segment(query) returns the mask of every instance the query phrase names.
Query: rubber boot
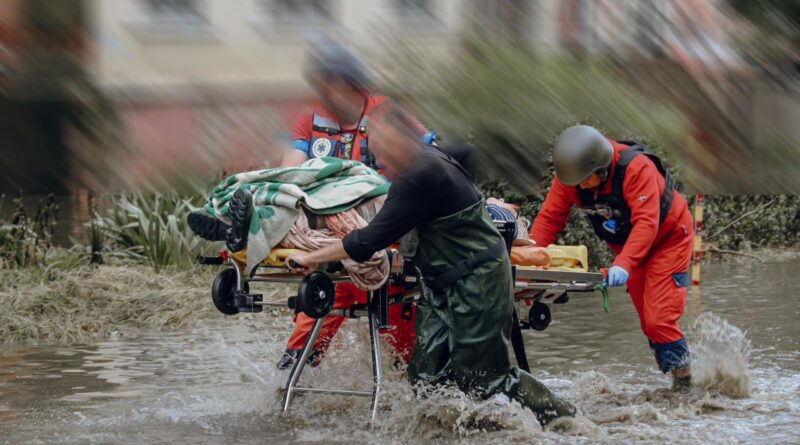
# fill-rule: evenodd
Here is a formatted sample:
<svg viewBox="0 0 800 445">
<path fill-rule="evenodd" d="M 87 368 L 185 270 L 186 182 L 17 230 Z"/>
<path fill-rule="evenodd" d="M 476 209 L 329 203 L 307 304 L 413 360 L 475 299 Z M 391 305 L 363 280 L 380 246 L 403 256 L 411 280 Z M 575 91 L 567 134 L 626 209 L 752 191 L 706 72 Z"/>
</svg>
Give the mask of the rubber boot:
<svg viewBox="0 0 800 445">
<path fill-rule="evenodd" d="M 672 391 L 677 392 L 688 392 L 691 387 L 691 371 L 689 366 L 685 366 L 685 367 L 673 370 L 672 373 Z"/>
<path fill-rule="evenodd" d="M 228 249 L 232 252 L 237 252 L 246 248 L 249 229 L 253 208 L 253 200 L 252 195 L 248 190 L 242 189 L 238 189 L 233 195 L 229 203 L 229 213 L 232 224 L 226 243 Z"/>
<path fill-rule="evenodd" d="M 195 234 L 204 239 L 210 241 L 226 241 L 228 237 L 230 226 L 213 216 L 209 214 L 204 210 L 192 212 L 187 216 L 187 222 L 189 226 Z"/>
<path fill-rule="evenodd" d="M 561 417 L 571 417 L 575 415 L 577 410 L 573 404 L 553 393 L 549 388 L 526 372 L 518 368 L 512 368 L 506 379 L 504 393 L 532 411 L 543 427 L 555 419 Z"/>
</svg>

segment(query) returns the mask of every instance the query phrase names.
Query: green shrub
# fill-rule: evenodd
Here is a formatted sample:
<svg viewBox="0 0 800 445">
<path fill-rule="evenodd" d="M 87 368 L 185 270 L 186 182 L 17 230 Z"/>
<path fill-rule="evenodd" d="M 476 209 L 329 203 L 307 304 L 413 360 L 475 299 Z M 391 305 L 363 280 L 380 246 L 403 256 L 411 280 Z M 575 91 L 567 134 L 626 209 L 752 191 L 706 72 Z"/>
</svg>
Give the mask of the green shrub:
<svg viewBox="0 0 800 445">
<path fill-rule="evenodd" d="M 187 267 L 192 265 L 203 247 L 207 247 L 207 242 L 195 236 L 186 222 L 187 215 L 192 211 L 197 210 L 202 203 L 197 197 L 187 198 L 177 192 L 159 193 L 144 193 L 140 192 L 118 196 L 113 198 L 111 207 L 105 215 L 97 217 L 96 222 L 107 238 L 108 249 L 117 250 L 129 257 L 147 261 L 157 272 L 168 266 Z"/>
<path fill-rule="evenodd" d="M 722 249 L 739 251 L 766 248 L 778 248 L 797 247 L 800 243 L 800 195 L 738 195 L 736 196 L 705 196 L 704 213 L 704 241 Z"/>
<path fill-rule="evenodd" d="M 55 198 L 52 194 L 40 202 L 34 214 L 29 214 L 22 201 L 22 197 L 12 200 L 16 208 L 9 221 L 0 220 L 0 268 L 17 268 L 37 266 L 43 266 L 49 253 L 53 249 L 52 238 L 59 206 L 55 202 Z M 0 199 L 0 211 L 5 201 L 4 194 Z"/>
</svg>

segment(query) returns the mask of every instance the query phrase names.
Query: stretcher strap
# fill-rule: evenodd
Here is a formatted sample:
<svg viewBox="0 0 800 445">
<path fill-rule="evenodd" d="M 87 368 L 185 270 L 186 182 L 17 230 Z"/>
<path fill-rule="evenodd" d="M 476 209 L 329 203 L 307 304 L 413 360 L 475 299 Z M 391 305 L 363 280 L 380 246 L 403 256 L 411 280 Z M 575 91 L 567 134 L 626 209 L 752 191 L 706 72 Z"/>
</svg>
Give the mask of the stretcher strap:
<svg viewBox="0 0 800 445">
<path fill-rule="evenodd" d="M 600 291 L 603 299 L 603 309 L 607 314 L 610 310 L 610 297 L 608 289 L 604 284 L 599 284 L 595 286 L 595 290 Z"/>
</svg>

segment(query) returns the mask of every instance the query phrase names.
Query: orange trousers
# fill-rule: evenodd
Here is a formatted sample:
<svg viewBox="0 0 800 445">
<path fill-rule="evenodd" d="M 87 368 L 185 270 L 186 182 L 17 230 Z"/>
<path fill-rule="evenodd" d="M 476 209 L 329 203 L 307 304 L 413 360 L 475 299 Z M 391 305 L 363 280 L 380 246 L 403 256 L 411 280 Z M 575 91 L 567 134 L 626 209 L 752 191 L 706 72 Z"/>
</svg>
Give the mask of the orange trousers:
<svg viewBox="0 0 800 445">
<path fill-rule="evenodd" d="M 384 332 L 390 345 L 396 350 L 401 358 L 406 362 L 410 361 L 415 339 L 414 324 L 416 312 L 416 306 L 407 307 L 398 304 L 389 306 L 389 323 L 394 328 Z M 333 308 L 338 309 L 348 308 L 355 304 L 366 304 L 368 294 L 351 283 L 337 283 Z M 316 320 L 302 313 L 297 313 L 294 330 L 288 342 L 287 349 L 296 350 L 302 349 L 312 330 Z M 324 321 L 314 348 L 324 353 L 341 325 L 346 321 L 345 317 L 337 316 L 328 316 Z M 389 286 L 389 295 L 395 295 L 405 291 L 404 287 Z"/>
<path fill-rule="evenodd" d="M 647 258 L 631 272 L 627 285 L 627 289 L 639 317 L 641 330 L 648 339 L 661 370 L 666 372 L 688 365 L 690 358 L 687 344 L 678 323 L 685 309 L 689 279 L 689 270 L 693 247 L 693 233 L 690 216 L 675 231 L 652 248 Z"/>
</svg>

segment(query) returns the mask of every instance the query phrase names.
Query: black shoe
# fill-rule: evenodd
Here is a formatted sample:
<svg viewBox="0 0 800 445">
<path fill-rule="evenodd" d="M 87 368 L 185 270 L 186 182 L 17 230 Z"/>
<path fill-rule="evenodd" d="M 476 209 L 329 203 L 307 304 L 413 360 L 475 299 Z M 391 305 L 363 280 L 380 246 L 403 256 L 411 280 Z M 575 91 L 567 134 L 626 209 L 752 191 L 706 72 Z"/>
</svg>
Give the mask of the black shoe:
<svg viewBox="0 0 800 445">
<path fill-rule="evenodd" d="M 306 363 L 310 366 L 315 368 L 319 366 L 321 363 L 322 358 L 322 354 L 321 351 L 315 349 L 312 352 L 308 357 L 306 361 Z"/>
<path fill-rule="evenodd" d="M 302 350 L 287 349 L 277 365 L 277 369 L 282 371 L 287 370 L 291 368 L 295 362 L 301 355 Z"/>
<path fill-rule="evenodd" d="M 229 214 L 232 224 L 231 229 L 226 240 L 227 246 L 230 251 L 235 252 L 243 250 L 247 245 L 247 239 L 253 208 L 253 200 L 252 195 L 248 190 L 242 189 L 238 189 L 233 195 L 229 203 Z"/>
<path fill-rule="evenodd" d="M 190 228 L 200 237 L 209 241 L 224 241 L 228 239 L 228 229 L 231 227 L 209 214 L 204 209 L 190 213 L 187 217 L 187 222 Z"/>
<path fill-rule="evenodd" d="M 293 366 L 296 360 L 300 358 L 302 350 L 291 349 L 287 349 L 277 365 L 278 370 L 288 370 Z M 314 350 L 309 355 L 306 361 L 307 364 L 312 367 L 316 367 L 320 365 L 322 357 L 322 352 L 318 350 Z"/>
</svg>

